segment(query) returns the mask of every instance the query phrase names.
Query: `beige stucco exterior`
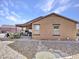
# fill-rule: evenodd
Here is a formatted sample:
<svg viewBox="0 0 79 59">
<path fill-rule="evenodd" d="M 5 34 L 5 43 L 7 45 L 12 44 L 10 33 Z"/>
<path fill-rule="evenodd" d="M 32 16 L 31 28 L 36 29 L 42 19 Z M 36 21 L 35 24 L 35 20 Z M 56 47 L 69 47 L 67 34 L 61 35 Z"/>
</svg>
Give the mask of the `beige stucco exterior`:
<svg viewBox="0 0 79 59">
<path fill-rule="evenodd" d="M 72 21 L 68 20 L 65 18 L 54 15 L 50 15 L 50 16 L 44 18 L 36 22 L 32 23 L 32 38 L 35 39 L 47 39 L 58 40 L 59 39 L 64 40 L 68 37 L 73 40 L 77 39 L 76 38 L 76 23 Z M 60 24 L 60 36 L 53 36 L 53 24 Z M 34 34 L 33 24 L 34 25 L 35 24 L 40 24 L 40 34 Z"/>
</svg>

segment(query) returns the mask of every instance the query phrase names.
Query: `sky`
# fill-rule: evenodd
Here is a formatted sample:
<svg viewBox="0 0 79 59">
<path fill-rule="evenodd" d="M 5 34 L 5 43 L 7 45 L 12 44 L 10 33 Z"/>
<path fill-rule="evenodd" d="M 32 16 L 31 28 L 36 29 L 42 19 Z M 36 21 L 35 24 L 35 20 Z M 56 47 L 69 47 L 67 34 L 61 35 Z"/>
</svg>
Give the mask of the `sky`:
<svg viewBox="0 0 79 59">
<path fill-rule="evenodd" d="M 8 25 L 21 24 L 29 21 L 40 16 L 44 16 L 51 13 L 56 13 L 67 17 L 73 19 L 77 21 L 79 21 L 79 0 L 0 0 L 0 25 L 7 24 Z"/>
</svg>

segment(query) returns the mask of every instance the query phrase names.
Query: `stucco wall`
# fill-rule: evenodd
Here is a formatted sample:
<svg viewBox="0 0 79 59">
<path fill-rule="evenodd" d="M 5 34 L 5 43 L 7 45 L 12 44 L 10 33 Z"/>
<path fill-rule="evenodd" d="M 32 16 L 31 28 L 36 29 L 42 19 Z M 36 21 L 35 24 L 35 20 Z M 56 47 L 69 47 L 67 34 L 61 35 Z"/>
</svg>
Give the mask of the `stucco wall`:
<svg viewBox="0 0 79 59">
<path fill-rule="evenodd" d="M 66 39 L 68 36 L 70 39 L 74 39 L 72 40 L 76 39 L 76 23 L 68 20 L 64 20 L 66 19 L 55 15 L 51 15 L 51 16 L 45 18 L 39 21 L 33 23 L 32 26 L 32 38 L 35 39 L 59 39 L 57 38 L 62 39 Z M 60 36 L 53 36 L 53 24 L 60 24 Z M 40 24 L 40 28 L 41 26 L 40 31 L 40 35 L 35 35 L 34 32 L 33 25 L 36 24 Z"/>
</svg>

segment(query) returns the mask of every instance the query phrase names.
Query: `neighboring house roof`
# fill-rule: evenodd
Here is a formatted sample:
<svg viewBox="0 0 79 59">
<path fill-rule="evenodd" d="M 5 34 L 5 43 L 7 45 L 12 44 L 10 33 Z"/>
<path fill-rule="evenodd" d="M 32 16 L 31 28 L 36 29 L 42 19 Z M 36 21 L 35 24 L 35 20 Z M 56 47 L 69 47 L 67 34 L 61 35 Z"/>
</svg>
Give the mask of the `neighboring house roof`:
<svg viewBox="0 0 79 59">
<path fill-rule="evenodd" d="M 55 13 L 50 13 L 52 14 L 49 14 L 45 16 L 41 16 L 30 21 L 23 24 L 18 24 L 15 26 L 21 26 L 19 27 L 26 26 L 27 26 L 33 23 L 43 19 L 52 15 L 57 15 L 55 16 L 61 17 L 72 22 L 79 23 L 79 22 L 66 17 L 60 15 Z"/>
<path fill-rule="evenodd" d="M 16 26 L 14 25 L 1 25 L 0 27 L 5 28 L 16 28 Z"/>
</svg>

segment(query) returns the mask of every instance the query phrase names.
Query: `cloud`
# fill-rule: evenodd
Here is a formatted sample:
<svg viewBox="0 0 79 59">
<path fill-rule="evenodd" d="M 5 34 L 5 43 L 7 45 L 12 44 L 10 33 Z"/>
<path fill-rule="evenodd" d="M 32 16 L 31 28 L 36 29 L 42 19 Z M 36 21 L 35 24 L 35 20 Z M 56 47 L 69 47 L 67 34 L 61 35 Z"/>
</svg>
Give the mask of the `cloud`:
<svg viewBox="0 0 79 59">
<path fill-rule="evenodd" d="M 0 16 L 4 16 L 9 15 L 9 10 L 10 12 L 9 8 L 8 8 L 3 4 L 1 4 L 0 7 L 1 8 L 0 11 Z"/>
<path fill-rule="evenodd" d="M 6 6 L 8 6 L 8 1 L 4 0 L 3 0 L 3 4 Z"/>
<path fill-rule="evenodd" d="M 11 20 L 15 22 L 17 21 L 17 17 L 15 16 L 6 16 L 6 19 Z"/>
<path fill-rule="evenodd" d="M 19 16 L 19 19 L 17 16 L 11 15 L 9 16 L 4 17 L 8 20 L 13 21 L 14 25 L 15 24 L 25 23 L 26 21 L 26 19 L 24 19 Z"/>
<path fill-rule="evenodd" d="M 16 0 L 18 1 L 14 2 L 15 4 L 14 8 L 19 10 L 20 9 L 28 9 L 29 7 L 26 2 L 25 2 L 21 0 Z"/>
<path fill-rule="evenodd" d="M 10 11 L 9 8 L 5 7 L 3 7 L 3 8 L 5 15 L 6 17 L 6 15 L 10 15 Z"/>
<path fill-rule="evenodd" d="M 7 21 L 7 20 L 12 22 L 12 24 L 23 23 L 27 22 L 25 21 L 27 20 L 21 17 L 21 16 L 17 14 L 18 13 L 14 11 L 24 9 L 30 8 L 29 7 L 26 3 L 26 2 L 19 0 L 3 0 L 1 1 L 0 2 L 0 14 L 1 18 L 2 18 Z M 13 8 L 14 8 L 14 9 L 13 10 Z"/>
<path fill-rule="evenodd" d="M 71 7 L 72 3 L 70 1 L 72 0 L 60 0 L 59 2 L 58 0 L 59 5 L 55 10 L 54 8 L 53 12 L 61 14 L 59 13 L 61 13 L 67 10 Z"/>
<path fill-rule="evenodd" d="M 79 4 L 75 4 L 74 7 L 79 7 Z"/>
<path fill-rule="evenodd" d="M 43 11 L 47 12 L 51 10 L 52 8 L 52 7 L 54 0 L 48 0 L 47 3 L 40 7 Z"/>
<path fill-rule="evenodd" d="M 71 1 L 69 0 L 60 0 L 57 2 L 61 5 L 66 5 Z"/>
<path fill-rule="evenodd" d="M 15 16 L 6 16 L 6 19 L 13 22 L 10 24 L 21 24 L 26 22 L 27 20 L 26 19 L 18 18 Z"/>
<path fill-rule="evenodd" d="M 16 13 L 13 11 L 10 12 L 10 13 L 15 16 L 19 18 L 21 17 Z"/>
<path fill-rule="evenodd" d="M 3 10 L 0 10 L 0 16 L 1 16 L 6 19 L 11 21 L 16 22 L 18 17 L 20 17 L 13 11 L 11 12 L 7 7 L 3 7 Z"/>
<path fill-rule="evenodd" d="M 3 4 L 7 7 L 9 6 L 14 7 L 14 5 L 13 0 L 2 0 Z"/>
<path fill-rule="evenodd" d="M 12 21 L 17 22 L 22 18 L 16 13 L 17 12 L 12 11 L 11 10 L 10 15 L 6 15 L 5 18 Z"/>
<path fill-rule="evenodd" d="M 0 16 L 5 16 L 4 11 L 2 10 L 0 10 Z"/>
<path fill-rule="evenodd" d="M 41 9 L 41 10 L 45 12 L 49 12 L 54 6 L 55 4 L 55 0 L 44 0 L 39 4 L 36 6 Z"/>
<path fill-rule="evenodd" d="M 57 13 L 61 13 L 67 10 L 71 5 L 71 0 L 42 0 L 42 2 L 38 4 L 38 8 L 42 10 L 43 12 L 48 13 L 53 12 Z M 56 6 L 56 7 L 55 8 L 55 6 Z"/>
<path fill-rule="evenodd" d="M 20 17 L 22 16 L 19 16 L 16 12 L 12 11 L 11 11 L 9 16 L 4 17 L 9 20 L 14 22 L 15 23 L 23 23 L 27 20 Z"/>
<path fill-rule="evenodd" d="M 0 16 L 1 16 L 6 19 L 11 21 L 15 21 L 13 22 L 17 21 L 17 19 L 18 15 L 14 12 L 12 11 L 11 13 L 11 11 L 8 7 L 3 4 L 0 6 L 2 7 L 0 11 Z"/>
<path fill-rule="evenodd" d="M 3 11 L 1 12 L 5 14 L 3 16 L 9 15 L 9 11 L 10 11 L 8 7 L 3 4 L 0 4 L 0 6 L 1 10 L 0 11 Z"/>
<path fill-rule="evenodd" d="M 65 6 L 61 6 L 54 10 L 53 12 L 61 14 L 59 13 L 61 13 L 67 10 L 70 6 L 71 5 L 63 5 Z"/>
<path fill-rule="evenodd" d="M 28 21 L 26 20 L 28 19 L 21 19 L 17 22 L 14 23 L 18 24 L 22 24 Z"/>
<path fill-rule="evenodd" d="M 12 11 L 8 6 L 9 4 L 9 6 L 14 6 L 13 2 L 10 0 L 6 1 L 8 0 L 3 0 L 1 4 L 0 5 L 1 10 L 0 11 L 0 16 L 1 16 L 6 19 L 14 22 L 18 22 L 20 18 L 20 16 L 16 13 L 14 12 L 16 11 Z M 13 7 L 11 7 L 11 8 L 12 8 Z"/>
<path fill-rule="evenodd" d="M 4 5 L 5 4 L 0 4 L 1 9 Z"/>
<path fill-rule="evenodd" d="M 11 7 L 15 7 L 15 5 L 13 1 L 14 0 L 9 0 L 8 2 Z"/>
</svg>

